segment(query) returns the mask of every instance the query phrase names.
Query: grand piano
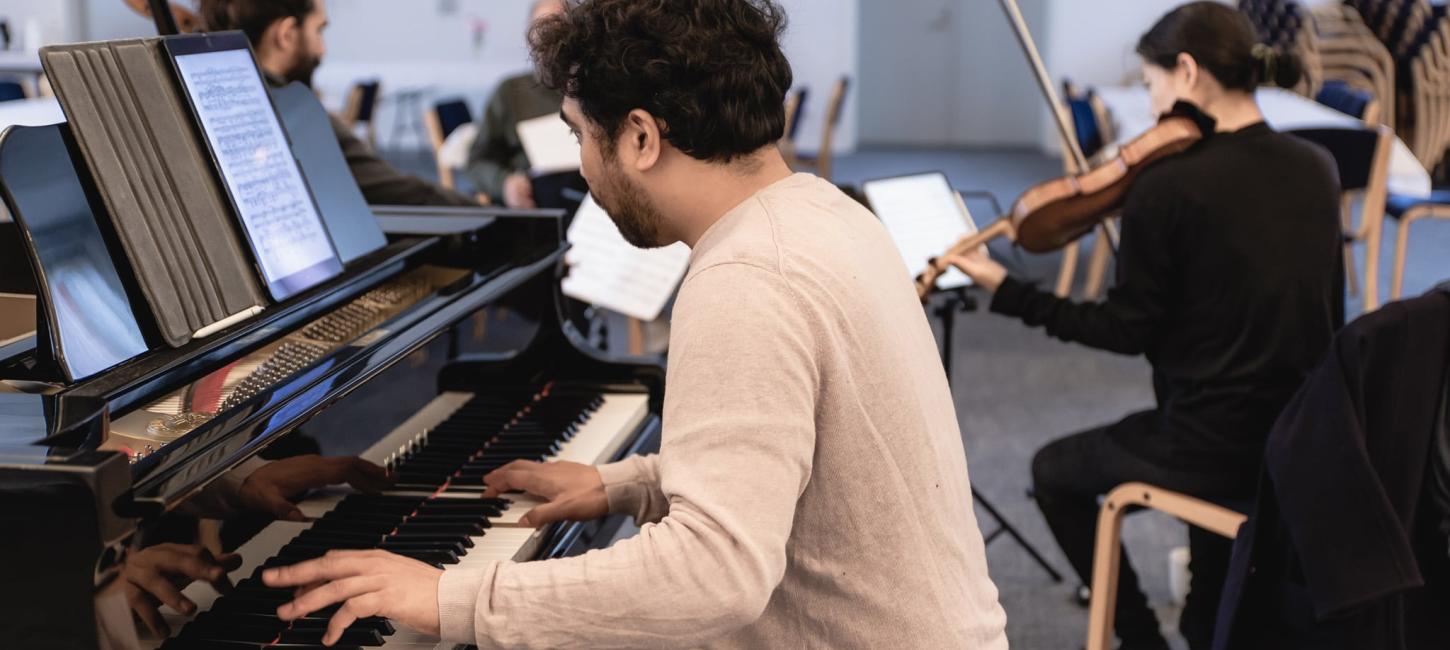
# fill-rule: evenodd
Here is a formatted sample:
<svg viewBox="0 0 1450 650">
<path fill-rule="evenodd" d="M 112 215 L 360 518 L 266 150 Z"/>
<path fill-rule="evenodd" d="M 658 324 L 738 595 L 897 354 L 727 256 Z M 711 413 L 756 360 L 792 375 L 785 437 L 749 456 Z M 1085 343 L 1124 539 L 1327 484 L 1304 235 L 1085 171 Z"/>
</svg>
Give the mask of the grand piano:
<svg viewBox="0 0 1450 650">
<path fill-rule="evenodd" d="M 5 555 L 0 603 L 11 619 L 2 646 L 22 648 L 158 647 L 169 648 L 306 648 L 319 642 L 326 619 L 313 617 L 285 625 L 272 614 L 288 594 L 259 584 L 259 568 L 302 561 L 334 549 L 384 548 L 447 568 L 494 561 L 525 561 L 571 554 L 608 541 L 613 521 L 562 524 L 535 531 L 517 522 L 533 504 L 520 497 L 482 500 L 482 475 L 515 458 L 603 463 L 657 446 L 665 377 L 661 361 L 608 357 L 584 337 L 578 306 L 562 296 L 564 213 L 483 209 L 435 210 L 371 208 L 388 227 L 383 247 L 348 264 L 341 274 L 214 332 L 179 345 L 165 344 L 137 289 L 136 271 L 122 253 L 74 134 L 63 125 L 9 130 L 0 137 L 0 192 L 9 219 L 0 218 L 0 297 L 7 322 L 27 322 L 34 310 L 34 332 L 0 337 L 0 544 Z M 397 481 L 381 495 L 336 488 L 311 495 L 299 505 L 312 522 L 273 522 L 241 540 L 226 522 L 221 537 L 238 544 L 245 565 L 232 574 L 236 590 L 221 598 L 200 584 L 186 591 L 200 609 L 190 621 L 175 616 L 170 639 L 140 639 L 115 582 L 126 555 L 220 476 L 301 431 L 331 453 L 354 453 L 387 467 Z M 94 279 L 95 246 L 103 246 L 140 334 L 140 347 L 100 371 L 76 372 L 88 334 L 105 338 L 116 310 L 86 302 L 85 278 Z M 434 648 L 439 641 L 401 630 L 382 619 L 364 619 L 348 629 L 341 647 Z M 78 259 L 91 271 L 80 280 L 59 270 Z"/>
</svg>

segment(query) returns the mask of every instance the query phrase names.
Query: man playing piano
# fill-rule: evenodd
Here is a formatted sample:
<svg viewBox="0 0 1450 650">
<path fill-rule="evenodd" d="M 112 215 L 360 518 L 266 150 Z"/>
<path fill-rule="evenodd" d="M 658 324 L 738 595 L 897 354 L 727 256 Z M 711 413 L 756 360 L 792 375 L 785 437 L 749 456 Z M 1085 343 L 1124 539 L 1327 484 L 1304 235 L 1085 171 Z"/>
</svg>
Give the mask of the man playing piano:
<svg viewBox="0 0 1450 650">
<path fill-rule="evenodd" d="M 673 316 L 661 453 L 606 465 L 513 463 L 485 478 L 494 492 L 526 490 L 550 501 L 527 516 L 532 525 L 627 512 L 643 525 L 638 536 L 578 557 L 447 571 L 381 551 L 333 552 L 322 558 L 264 572 L 269 586 L 306 588 L 277 613 L 290 620 L 341 602 L 325 640 L 332 642 L 358 617 L 380 615 L 455 642 L 490 647 L 835 647 L 1006 648 L 1005 617 L 988 571 L 974 514 L 960 433 L 936 346 L 901 258 L 876 218 L 834 187 L 810 175 L 792 174 L 775 145 L 784 128 L 783 98 L 791 84 L 791 69 L 778 44 L 785 16 L 771 0 L 585 0 L 535 27 L 530 42 L 542 81 L 565 94 L 563 115 L 582 143 L 582 170 L 595 196 L 631 243 L 648 248 L 683 241 L 694 250 Z"/>
</svg>

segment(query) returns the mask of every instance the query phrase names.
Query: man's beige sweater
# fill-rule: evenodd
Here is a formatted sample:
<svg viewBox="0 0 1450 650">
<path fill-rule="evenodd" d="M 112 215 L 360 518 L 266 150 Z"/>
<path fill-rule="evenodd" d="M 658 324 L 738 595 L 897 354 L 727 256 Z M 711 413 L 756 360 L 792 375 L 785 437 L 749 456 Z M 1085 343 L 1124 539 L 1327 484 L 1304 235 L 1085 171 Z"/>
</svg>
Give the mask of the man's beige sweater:
<svg viewBox="0 0 1450 650">
<path fill-rule="evenodd" d="M 661 452 L 600 467 L 612 512 L 633 514 L 642 525 L 640 535 L 578 557 L 445 572 L 438 588 L 444 639 L 493 647 L 943 648 L 1006 649 L 1005 616 L 987 569 L 955 413 L 934 340 L 901 258 L 875 217 L 827 182 L 799 173 L 769 186 L 724 216 L 697 243 L 673 312 Z"/>
</svg>

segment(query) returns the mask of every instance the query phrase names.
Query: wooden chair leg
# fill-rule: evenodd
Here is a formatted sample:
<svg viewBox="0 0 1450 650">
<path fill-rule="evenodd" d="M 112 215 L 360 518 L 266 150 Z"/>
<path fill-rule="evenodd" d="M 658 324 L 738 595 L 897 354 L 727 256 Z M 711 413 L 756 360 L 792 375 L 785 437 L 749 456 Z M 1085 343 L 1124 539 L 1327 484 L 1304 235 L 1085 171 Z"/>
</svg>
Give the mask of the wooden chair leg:
<svg viewBox="0 0 1450 650">
<path fill-rule="evenodd" d="M 639 319 L 633 318 L 629 318 L 628 323 L 628 351 L 631 356 L 644 356 L 644 340 L 643 323 Z"/>
<path fill-rule="evenodd" d="M 1110 650 L 1113 636 L 1119 568 L 1122 521 L 1125 514 L 1122 504 L 1109 498 L 1103 503 L 1099 516 L 1095 543 L 1088 633 L 1086 650 Z"/>
<path fill-rule="evenodd" d="M 1074 241 L 1063 249 L 1063 253 L 1054 292 L 1059 297 L 1065 298 L 1070 296 L 1080 253 L 1080 242 Z"/>
<path fill-rule="evenodd" d="M 1344 253 L 1345 275 L 1349 296 L 1360 296 L 1360 285 L 1357 267 L 1353 252 L 1353 244 L 1355 240 L 1351 239 L 1344 244 Z M 1341 202 L 1341 210 L 1342 232 L 1347 233 L 1355 233 L 1352 214 L 1352 204 L 1346 195 Z"/>
<path fill-rule="evenodd" d="M 1108 265 L 1112 257 L 1112 250 L 1106 236 L 1100 232 L 1093 245 L 1089 263 L 1088 275 L 1084 290 L 1084 299 L 1089 300 L 1097 300 L 1101 298 L 1106 286 L 1106 277 Z"/>
<path fill-rule="evenodd" d="M 1179 493 L 1137 482 L 1120 485 L 1107 495 L 1100 510 L 1095 544 L 1087 643 L 1086 650 L 1108 650 L 1112 641 L 1119 568 L 1122 520 L 1129 508 L 1136 507 L 1151 508 L 1172 515 L 1189 524 L 1229 538 L 1234 538 L 1247 517 L 1239 512 Z"/>
<path fill-rule="evenodd" d="M 1373 311 L 1379 307 L 1378 275 L 1383 229 L 1382 219 L 1366 225 L 1366 255 L 1363 292 L 1365 313 Z"/>
<path fill-rule="evenodd" d="M 1358 274 L 1357 264 L 1355 261 L 1352 242 L 1347 242 L 1343 247 L 1343 255 L 1345 271 L 1345 278 L 1347 285 L 1347 290 L 1350 296 L 1360 296 L 1360 284 Z"/>
<path fill-rule="evenodd" d="M 1422 211 L 1418 208 L 1412 208 L 1402 215 L 1398 222 L 1396 249 L 1392 274 L 1391 299 L 1396 300 L 1401 299 L 1403 288 L 1403 279 L 1407 255 L 1409 232 L 1412 223 L 1420 218 Z"/>
</svg>

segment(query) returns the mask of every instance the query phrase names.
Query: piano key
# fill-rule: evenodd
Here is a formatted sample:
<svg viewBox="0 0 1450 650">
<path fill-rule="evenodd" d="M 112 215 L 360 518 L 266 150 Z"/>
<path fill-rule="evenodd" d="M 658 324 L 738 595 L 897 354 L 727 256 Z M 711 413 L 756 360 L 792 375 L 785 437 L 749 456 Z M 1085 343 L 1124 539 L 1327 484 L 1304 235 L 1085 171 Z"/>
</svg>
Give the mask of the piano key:
<svg viewBox="0 0 1450 650">
<path fill-rule="evenodd" d="M 245 626 L 260 627 L 268 625 L 275 625 L 280 628 L 289 626 L 293 629 L 326 629 L 330 619 L 318 617 L 306 617 L 285 622 L 273 615 L 208 612 L 201 612 L 189 625 L 201 624 L 214 626 L 224 629 L 229 626 Z M 354 622 L 349 628 L 370 629 L 383 636 L 389 636 L 396 632 L 395 626 L 386 619 L 378 617 L 367 617 Z"/>
<path fill-rule="evenodd" d="M 290 590 L 273 590 L 260 583 L 260 567 L 341 548 L 376 547 L 420 553 L 439 552 L 458 560 L 447 569 L 485 566 L 490 562 L 532 558 L 544 541 L 542 532 L 519 524 L 520 517 L 541 503 L 519 494 L 505 499 L 480 499 L 485 472 L 524 456 L 545 460 L 568 460 L 589 464 L 609 461 L 650 414 L 644 394 L 585 394 L 570 388 L 539 397 L 528 408 L 502 407 L 499 399 L 477 399 L 467 393 L 445 393 L 362 454 L 364 458 L 391 466 L 397 474 L 427 480 L 397 484 L 383 494 L 365 495 L 338 489 L 323 491 L 298 504 L 312 522 L 275 522 L 237 550 L 244 558 L 243 566 L 231 575 L 238 585 L 233 595 L 218 599 L 214 594 L 192 597 L 203 588 L 193 584 L 185 590 L 203 613 L 197 617 L 238 617 L 237 629 L 266 629 L 278 605 L 292 598 Z M 387 650 L 453 647 L 432 637 L 398 629 L 382 645 Z M 261 648 L 265 645 L 235 639 L 194 646 L 180 634 L 167 647 Z M 333 606 L 298 620 L 294 630 L 317 630 L 338 607 Z M 441 535 L 431 526 L 468 532 Z M 280 639 L 285 642 L 312 640 L 296 635 Z M 173 629 L 186 629 L 170 612 Z M 304 642 L 274 647 L 309 647 Z M 360 622 L 356 629 L 375 629 Z"/>
</svg>

